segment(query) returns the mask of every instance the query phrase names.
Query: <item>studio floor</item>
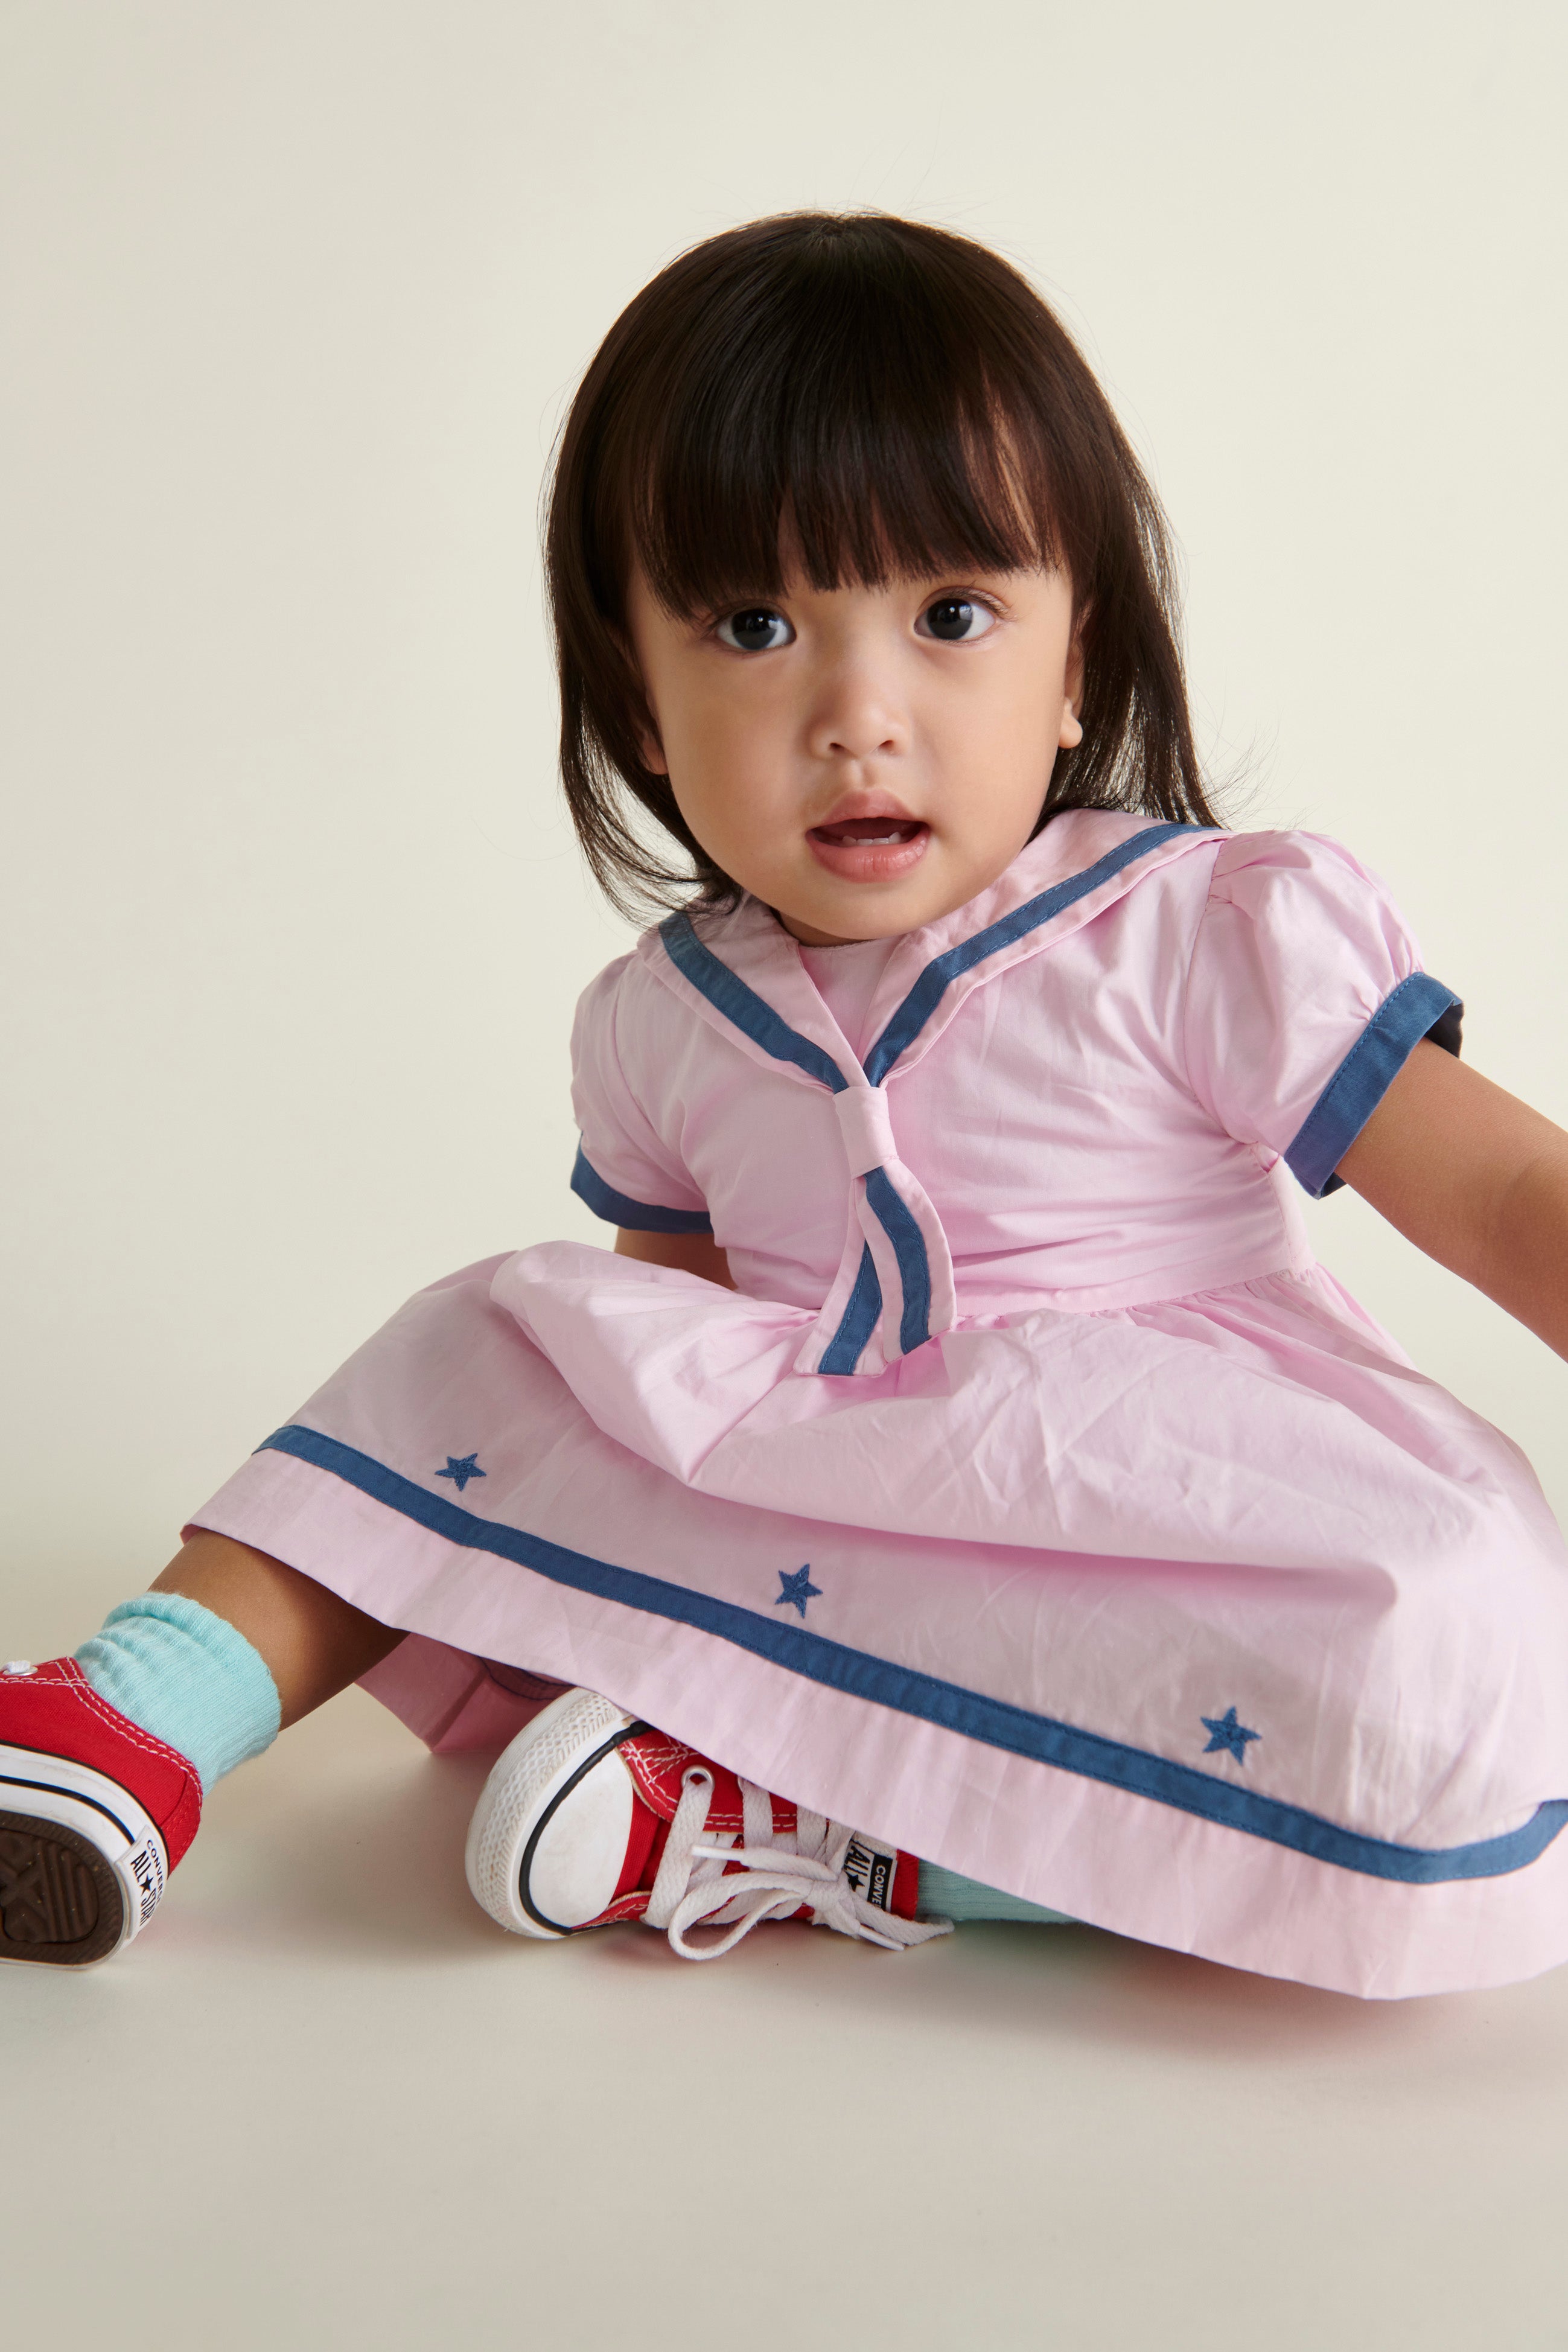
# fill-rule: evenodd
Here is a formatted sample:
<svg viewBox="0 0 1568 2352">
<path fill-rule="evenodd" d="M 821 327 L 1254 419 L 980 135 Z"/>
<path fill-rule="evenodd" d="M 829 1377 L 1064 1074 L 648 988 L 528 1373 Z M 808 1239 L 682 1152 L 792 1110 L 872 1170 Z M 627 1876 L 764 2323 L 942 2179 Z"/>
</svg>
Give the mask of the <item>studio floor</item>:
<svg viewBox="0 0 1568 2352">
<path fill-rule="evenodd" d="M 1568 2184 L 1568 1973 L 1489 1996 L 1377 2007 L 1271 1983 L 1083 1930 L 974 1926 L 921 1951 L 889 1956 L 798 1927 L 763 1930 L 721 1965 L 682 1966 L 650 1932 L 625 1928 L 558 1948 L 508 1940 L 473 1906 L 462 1880 L 462 1835 L 483 1762 L 430 1759 L 370 1698 L 352 1691 L 224 1786 L 153 1930 L 118 1962 L 84 1976 L 3 1970 L 5 2340 L 143 2348 L 574 2347 L 862 2346 L 922 2352 L 1041 2344 L 1068 2352 L 1321 2352 L 1328 2347 L 1533 2352 L 1568 2345 L 1562 2214 Z"/>
</svg>

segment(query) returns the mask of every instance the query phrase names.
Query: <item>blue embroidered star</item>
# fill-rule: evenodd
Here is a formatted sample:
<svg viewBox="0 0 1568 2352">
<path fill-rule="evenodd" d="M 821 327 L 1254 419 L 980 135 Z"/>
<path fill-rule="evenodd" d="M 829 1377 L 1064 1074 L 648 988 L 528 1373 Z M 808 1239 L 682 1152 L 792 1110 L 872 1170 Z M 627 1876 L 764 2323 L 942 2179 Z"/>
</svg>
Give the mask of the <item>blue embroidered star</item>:
<svg viewBox="0 0 1568 2352">
<path fill-rule="evenodd" d="M 452 1480 L 460 1493 L 464 1491 L 468 1481 L 475 1478 L 484 1478 L 488 1474 L 478 1466 L 477 1453 L 461 1458 L 447 1456 L 446 1467 L 437 1471 L 434 1475 Z"/>
<path fill-rule="evenodd" d="M 1262 1735 L 1239 1724 L 1237 1708 L 1233 1704 L 1220 1718 L 1201 1717 L 1211 1736 L 1203 1752 L 1208 1754 L 1222 1750 L 1228 1751 L 1239 1764 L 1244 1764 L 1247 1744 L 1258 1740 Z"/>
<path fill-rule="evenodd" d="M 773 1606 L 795 1605 L 802 1619 L 805 1618 L 807 1602 L 812 1598 L 819 1596 L 821 1590 L 810 1581 L 809 1563 L 793 1575 L 779 1571 L 782 1589 L 774 1602 Z"/>
</svg>

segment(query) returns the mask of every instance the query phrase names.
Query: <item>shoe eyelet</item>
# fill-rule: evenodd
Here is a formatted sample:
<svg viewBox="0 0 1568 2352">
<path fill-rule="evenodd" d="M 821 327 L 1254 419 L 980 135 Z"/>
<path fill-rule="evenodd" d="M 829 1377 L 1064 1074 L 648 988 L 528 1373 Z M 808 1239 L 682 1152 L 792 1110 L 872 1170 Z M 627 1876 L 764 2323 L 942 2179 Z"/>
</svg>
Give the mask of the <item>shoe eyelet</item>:
<svg viewBox="0 0 1568 2352">
<path fill-rule="evenodd" d="M 29 1678 L 36 1675 L 37 1669 L 30 1661 L 19 1659 L 5 1662 L 0 1667 L 0 1674 L 11 1678 Z"/>
</svg>

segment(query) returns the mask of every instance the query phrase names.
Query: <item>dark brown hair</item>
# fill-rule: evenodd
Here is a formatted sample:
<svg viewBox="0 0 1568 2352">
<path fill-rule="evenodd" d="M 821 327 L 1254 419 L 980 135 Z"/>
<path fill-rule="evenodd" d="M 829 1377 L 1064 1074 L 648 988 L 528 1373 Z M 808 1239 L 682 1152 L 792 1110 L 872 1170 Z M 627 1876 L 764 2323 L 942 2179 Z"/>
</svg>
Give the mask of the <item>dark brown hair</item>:
<svg viewBox="0 0 1568 2352">
<path fill-rule="evenodd" d="M 637 296 L 608 331 L 574 399 L 561 442 L 550 501 L 545 550 L 562 696 L 562 771 L 570 810 L 592 869 L 612 900 L 628 912 L 691 894 L 722 901 L 736 889 L 689 833 L 666 777 L 644 766 L 638 741 L 650 719 L 626 628 L 626 587 L 634 561 L 670 611 L 691 616 L 733 596 L 782 593 L 784 523 L 814 588 L 935 576 L 952 565 L 988 570 L 1063 565 L 1072 580 L 1085 659 L 1081 744 L 1058 754 L 1040 822 L 1068 807 L 1109 807 L 1214 824 L 1194 745 L 1178 640 L 1179 615 L 1172 540 L 1160 505 L 1089 367 L 1057 319 L 1018 273 L 987 248 L 931 226 L 886 215 L 804 213 L 763 219 L 712 237 L 679 257 Z M 626 793 L 689 855 L 684 873 L 640 835 Z"/>
</svg>

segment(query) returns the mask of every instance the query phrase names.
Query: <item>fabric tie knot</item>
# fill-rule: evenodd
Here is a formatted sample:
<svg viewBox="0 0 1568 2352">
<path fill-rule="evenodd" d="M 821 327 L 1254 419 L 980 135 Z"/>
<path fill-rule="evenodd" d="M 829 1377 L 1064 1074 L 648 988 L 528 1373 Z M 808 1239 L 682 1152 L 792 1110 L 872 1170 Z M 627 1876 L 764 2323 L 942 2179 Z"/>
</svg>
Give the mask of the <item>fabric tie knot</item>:
<svg viewBox="0 0 1568 2352">
<path fill-rule="evenodd" d="M 832 1097 L 847 1152 L 850 1175 L 859 1178 L 898 1158 L 886 1089 L 881 1087 L 850 1087 Z"/>
</svg>

